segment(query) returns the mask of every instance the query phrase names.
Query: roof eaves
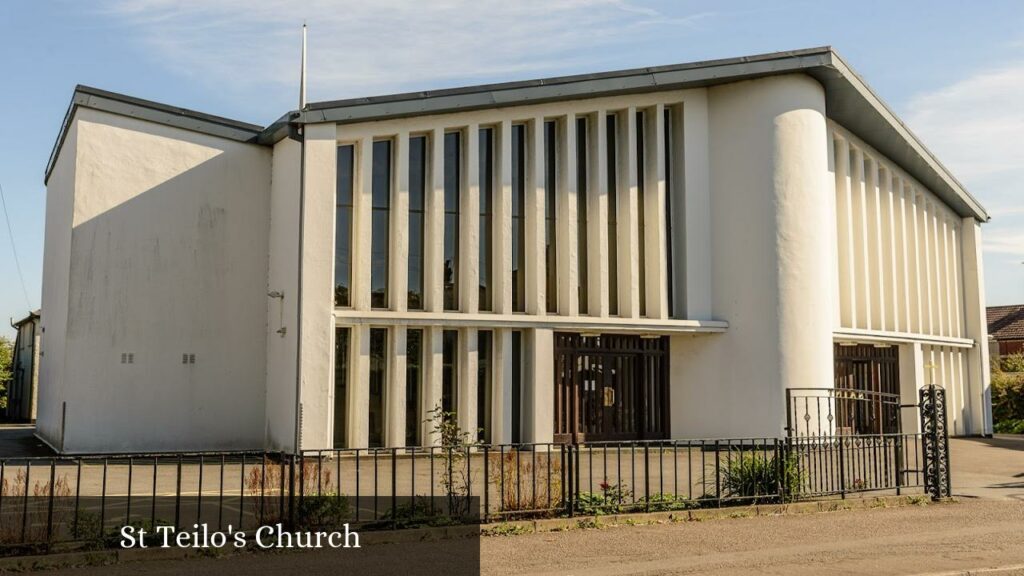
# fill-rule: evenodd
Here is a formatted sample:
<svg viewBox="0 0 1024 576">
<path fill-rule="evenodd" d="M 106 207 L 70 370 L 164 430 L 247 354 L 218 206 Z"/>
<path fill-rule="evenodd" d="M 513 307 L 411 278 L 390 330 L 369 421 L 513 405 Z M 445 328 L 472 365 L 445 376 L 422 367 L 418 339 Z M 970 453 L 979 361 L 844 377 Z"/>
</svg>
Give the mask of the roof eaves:
<svg viewBox="0 0 1024 576">
<path fill-rule="evenodd" d="M 77 85 L 45 170 L 44 184 L 48 181 L 65 140 L 76 110 L 80 107 L 85 107 L 129 117 L 137 118 L 160 124 L 220 137 L 240 142 L 256 142 L 258 136 L 264 129 L 260 126 L 213 115 L 120 94 L 82 85 Z"/>
</svg>

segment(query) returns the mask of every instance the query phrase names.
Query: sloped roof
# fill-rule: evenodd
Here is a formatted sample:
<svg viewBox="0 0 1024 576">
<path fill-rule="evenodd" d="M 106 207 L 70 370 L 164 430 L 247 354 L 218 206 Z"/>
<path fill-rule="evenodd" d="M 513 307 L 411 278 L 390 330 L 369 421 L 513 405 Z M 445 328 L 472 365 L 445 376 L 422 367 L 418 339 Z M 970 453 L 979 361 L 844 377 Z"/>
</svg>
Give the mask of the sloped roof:
<svg viewBox="0 0 1024 576">
<path fill-rule="evenodd" d="M 962 216 L 988 221 L 988 215 L 982 206 L 830 46 L 734 58 L 589 74 L 311 103 L 302 110 L 288 112 L 266 128 L 82 86 L 77 87 L 45 173 L 48 180 L 76 106 L 86 106 L 237 140 L 269 146 L 285 137 L 293 125 L 331 122 L 339 124 L 565 100 L 708 86 L 783 74 L 804 73 L 816 78 L 825 88 L 827 114 L 909 173 Z"/>
<path fill-rule="evenodd" d="M 987 319 L 989 335 L 993 336 L 996 340 L 1024 340 L 1024 305 L 1012 305 L 1008 306 L 987 307 Z"/>
</svg>

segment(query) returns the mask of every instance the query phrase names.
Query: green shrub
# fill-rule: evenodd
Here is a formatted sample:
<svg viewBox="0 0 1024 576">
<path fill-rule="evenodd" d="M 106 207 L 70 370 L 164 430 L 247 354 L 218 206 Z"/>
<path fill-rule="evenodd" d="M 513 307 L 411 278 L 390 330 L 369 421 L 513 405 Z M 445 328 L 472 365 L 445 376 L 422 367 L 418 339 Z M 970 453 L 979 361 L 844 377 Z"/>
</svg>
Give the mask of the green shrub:
<svg viewBox="0 0 1024 576">
<path fill-rule="evenodd" d="M 996 433 L 1007 434 L 1024 434 L 1024 419 L 1012 419 L 1008 420 L 1004 420 L 994 423 L 994 430 Z"/>
<path fill-rule="evenodd" d="M 1016 353 L 1001 358 L 1000 364 L 1002 372 L 1024 373 L 1024 353 Z"/>
<path fill-rule="evenodd" d="M 600 485 L 601 492 L 580 492 L 576 499 L 576 509 L 578 513 L 585 515 L 595 515 L 615 513 L 622 511 L 624 504 L 632 503 L 632 492 L 623 486 L 613 484 L 603 481 Z"/>
<path fill-rule="evenodd" d="M 1009 420 L 1019 420 L 1024 419 L 1024 375 L 1007 373 L 996 369 L 992 374 L 991 380 L 993 420 L 997 423 Z"/>
<path fill-rule="evenodd" d="M 775 456 L 769 457 L 765 454 L 741 454 L 737 457 L 731 458 L 722 472 L 721 485 L 724 497 L 740 497 L 775 501 L 796 496 L 800 490 L 801 478 L 795 455 L 784 456 L 780 463 Z"/>
</svg>

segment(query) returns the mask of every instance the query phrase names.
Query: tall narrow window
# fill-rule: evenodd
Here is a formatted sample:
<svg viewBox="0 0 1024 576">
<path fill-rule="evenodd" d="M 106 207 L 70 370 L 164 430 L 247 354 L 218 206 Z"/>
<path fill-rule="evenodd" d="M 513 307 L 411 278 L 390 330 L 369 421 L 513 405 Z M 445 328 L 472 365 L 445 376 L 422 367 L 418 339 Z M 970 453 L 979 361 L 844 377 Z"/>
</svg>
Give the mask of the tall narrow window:
<svg viewBox="0 0 1024 576">
<path fill-rule="evenodd" d="M 458 330 L 444 330 L 442 337 L 442 411 L 447 412 L 454 412 L 457 406 L 458 352 Z"/>
<path fill-rule="evenodd" d="M 646 277 L 645 248 L 645 178 L 646 174 L 645 163 L 645 139 L 644 112 L 636 111 L 636 135 L 637 187 L 638 193 L 637 200 L 638 244 L 639 316 L 646 316 Z"/>
<path fill-rule="evenodd" d="M 580 314 L 586 314 L 589 308 L 588 303 L 587 285 L 588 281 L 588 267 L 587 256 L 588 252 L 587 233 L 587 203 L 588 189 L 587 174 L 588 170 L 587 153 L 587 118 L 578 118 L 576 125 L 577 189 L 577 217 L 578 303 Z"/>
<path fill-rule="evenodd" d="M 607 206 L 608 214 L 607 220 L 608 229 L 609 311 L 611 315 L 618 315 L 618 276 L 617 261 L 618 257 L 617 236 L 617 218 L 618 212 L 617 191 L 618 177 L 617 162 L 618 158 L 617 149 L 618 142 L 617 133 L 617 115 L 609 114 L 606 118 L 606 151 L 607 155 L 606 162 L 607 170 L 608 202 Z"/>
<path fill-rule="evenodd" d="M 483 311 L 492 310 L 492 265 L 491 258 L 493 247 L 493 227 L 494 165 L 494 130 L 490 128 L 482 128 L 479 132 L 479 152 L 478 156 L 480 185 L 479 260 L 479 309 Z"/>
<path fill-rule="evenodd" d="M 387 342 L 387 329 L 379 328 L 370 328 L 369 386 L 368 443 L 369 447 L 378 447 L 383 446 L 384 412 L 384 393 L 387 376 L 386 360 Z"/>
<path fill-rule="evenodd" d="M 372 219 L 371 258 L 371 308 L 388 308 L 388 275 L 389 229 L 391 184 L 391 140 L 373 142 L 372 175 Z"/>
<path fill-rule="evenodd" d="M 420 394 L 423 369 L 423 356 L 422 351 L 423 329 L 409 329 L 407 333 L 406 368 L 406 446 L 420 446 L 419 436 L 421 417 Z"/>
<path fill-rule="evenodd" d="M 525 125 L 518 124 L 512 126 L 512 175 L 512 311 L 517 312 L 525 311 L 525 256 L 524 252 L 525 242 Z"/>
<path fill-rule="evenodd" d="M 457 310 L 459 306 L 458 280 L 459 268 L 458 260 L 459 246 L 459 228 L 461 169 L 461 132 L 456 132 L 445 133 L 444 150 L 444 190 L 445 194 L 444 239 L 444 269 L 443 273 L 444 291 L 444 310 Z"/>
<path fill-rule="evenodd" d="M 350 145 L 338 146 L 337 153 L 336 206 L 335 225 L 335 252 L 334 275 L 335 279 L 334 300 L 335 306 L 342 307 L 347 307 L 351 305 L 350 297 L 351 279 L 351 229 L 353 205 L 354 159 L 354 147 Z"/>
<path fill-rule="evenodd" d="M 544 123 L 545 161 L 544 173 L 545 177 L 545 256 L 546 278 L 546 308 L 549 313 L 557 313 L 557 259 L 556 226 L 557 168 L 557 125 L 555 121 L 549 121 Z"/>
<path fill-rule="evenodd" d="M 346 448 L 347 400 L 348 366 L 349 336 L 350 328 L 336 327 L 335 332 L 335 360 L 334 383 L 334 414 L 333 447 Z"/>
<path fill-rule="evenodd" d="M 409 203 L 408 226 L 409 238 L 408 261 L 408 284 L 407 307 L 411 310 L 423 310 L 424 258 L 424 228 L 425 206 L 427 140 L 425 136 L 416 136 L 409 139 Z"/>
<path fill-rule="evenodd" d="M 668 305 L 667 316 L 673 319 L 674 315 L 673 273 L 672 228 L 672 175 L 673 142 L 672 138 L 673 130 L 673 120 L 670 108 L 666 107 L 664 111 L 664 144 L 665 204 L 665 242 L 667 270 L 666 275 L 667 305 Z"/>
<path fill-rule="evenodd" d="M 481 431 L 479 441 L 488 442 L 491 437 L 490 412 L 492 388 L 491 384 L 493 332 L 488 330 L 479 330 L 478 335 L 478 347 L 477 412 L 478 418 L 477 427 Z"/>
<path fill-rule="evenodd" d="M 522 365 L 523 361 L 522 350 L 522 331 L 516 330 L 511 333 L 512 339 L 512 402 L 511 413 L 512 443 L 518 443 L 522 441 L 521 426 L 521 403 L 522 381 Z"/>
</svg>

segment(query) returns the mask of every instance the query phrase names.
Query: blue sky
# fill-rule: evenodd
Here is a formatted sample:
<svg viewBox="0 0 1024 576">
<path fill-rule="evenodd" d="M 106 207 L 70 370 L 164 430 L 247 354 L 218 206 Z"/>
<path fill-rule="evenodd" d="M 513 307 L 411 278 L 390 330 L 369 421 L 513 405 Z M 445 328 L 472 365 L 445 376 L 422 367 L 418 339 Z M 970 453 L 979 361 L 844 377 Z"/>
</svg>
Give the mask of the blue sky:
<svg viewBox="0 0 1024 576">
<path fill-rule="evenodd" d="M 0 6 L 0 173 L 28 294 L 28 303 L 19 283 L 7 230 L 0 224 L 0 333 L 8 333 L 6 320 L 40 304 L 45 196 L 42 173 L 75 84 L 80 83 L 264 125 L 297 105 L 298 30 L 304 19 L 309 25 L 309 96 L 311 101 L 476 83 L 692 61 L 832 44 L 989 210 L 994 220 L 984 228 L 988 304 L 1024 303 L 1024 56 L 1024 2 L 873 2 L 778 1 L 652 2 L 621 0 L 468 0 L 420 1 L 156 0 L 38 1 L 6 0 Z"/>
</svg>

